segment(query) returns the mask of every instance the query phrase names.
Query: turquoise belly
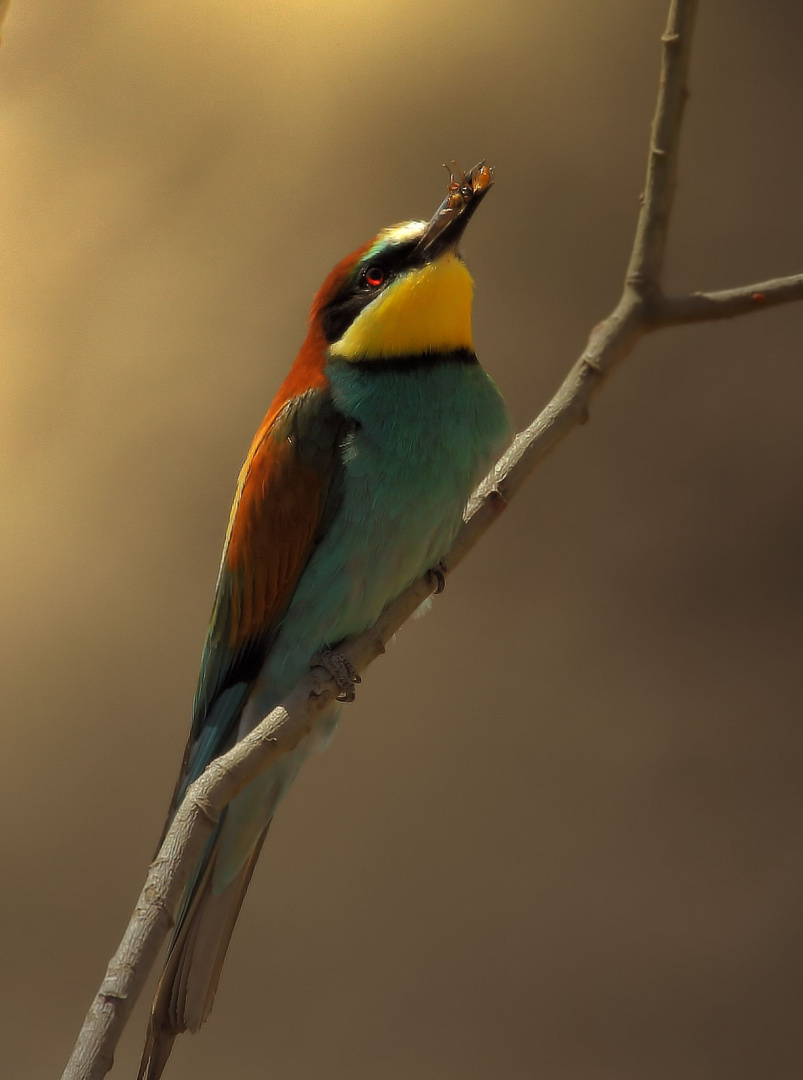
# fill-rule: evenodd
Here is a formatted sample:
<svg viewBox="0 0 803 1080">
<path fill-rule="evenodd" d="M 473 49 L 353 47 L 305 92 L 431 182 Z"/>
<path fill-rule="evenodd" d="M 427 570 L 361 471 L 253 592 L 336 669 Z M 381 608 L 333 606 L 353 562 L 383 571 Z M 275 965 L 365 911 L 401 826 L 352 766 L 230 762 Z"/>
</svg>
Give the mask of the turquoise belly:
<svg viewBox="0 0 803 1080">
<path fill-rule="evenodd" d="M 338 408 L 358 424 L 344 451 L 345 479 L 343 502 L 330 528 L 308 563 L 242 716 L 240 736 L 267 714 L 308 670 L 311 654 L 373 624 L 387 602 L 438 561 L 450 546 L 469 495 L 509 437 L 509 417 L 495 385 L 476 363 L 438 362 L 411 370 L 361 370 L 360 364 L 330 363 L 328 372 Z M 215 886 L 221 889 L 244 861 L 313 743 L 313 738 L 273 767 L 230 805 L 221 840 Z M 338 715 L 334 709 L 320 721 L 319 742 L 331 736 Z"/>
</svg>

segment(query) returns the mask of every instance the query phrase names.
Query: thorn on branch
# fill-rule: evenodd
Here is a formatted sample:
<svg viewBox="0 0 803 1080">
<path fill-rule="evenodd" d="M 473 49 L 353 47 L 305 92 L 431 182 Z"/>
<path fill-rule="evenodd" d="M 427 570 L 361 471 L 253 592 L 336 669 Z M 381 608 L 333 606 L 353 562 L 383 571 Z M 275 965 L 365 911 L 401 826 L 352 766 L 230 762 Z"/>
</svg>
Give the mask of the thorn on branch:
<svg viewBox="0 0 803 1080">
<path fill-rule="evenodd" d="M 497 485 L 489 490 L 485 496 L 485 500 L 496 507 L 500 512 L 506 508 L 508 504 L 508 500 Z"/>
<path fill-rule="evenodd" d="M 677 46 L 680 41 L 680 35 L 677 33 L 666 33 L 661 37 L 661 41 L 666 47 Z"/>
</svg>

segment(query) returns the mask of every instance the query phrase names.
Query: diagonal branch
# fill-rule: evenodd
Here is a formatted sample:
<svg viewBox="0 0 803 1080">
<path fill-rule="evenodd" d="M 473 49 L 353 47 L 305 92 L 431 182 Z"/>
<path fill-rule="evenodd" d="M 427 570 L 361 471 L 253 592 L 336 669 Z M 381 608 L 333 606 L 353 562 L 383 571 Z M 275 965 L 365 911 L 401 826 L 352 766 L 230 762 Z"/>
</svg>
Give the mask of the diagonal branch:
<svg viewBox="0 0 803 1080">
<path fill-rule="evenodd" d="M 462 561 L 535 469 L 569 432 L 588 419 L 590 402 L 609 372 L 628 356 L 641 336 L 660 327 L 742 315 L 803 298 L 803 275 L 720 292 L 664 298 L 660 288 L 668 225 L 671 210 L 696 0 L 672 0 L 663 46 L 661 81 L 653 128 L 645 192 L 623 294 L 613 312 L 592 331 L 587 346 L 550 402 L 526 430 L 521 432 L 470 501 L 463 524 L 444 563 L 449 573 Z M 227 803 L 278 757 L 294 747 L 310 730 L 317 715 L 338 691 L 321 668 L 316 668 L 243 741 L 213 762 L 189 790 L 151 867 L 131 920 L 87 1016 L 62 1080 L 100 1080 L 111 1068 L 116 1044 L 168 931 L 191 869 Z M 390 638 L 434 589 L 434 582 L 425 575 L 389 605 L 372 628 L 338 647 L 360 672 L 382 653 Z"/>
</svg>

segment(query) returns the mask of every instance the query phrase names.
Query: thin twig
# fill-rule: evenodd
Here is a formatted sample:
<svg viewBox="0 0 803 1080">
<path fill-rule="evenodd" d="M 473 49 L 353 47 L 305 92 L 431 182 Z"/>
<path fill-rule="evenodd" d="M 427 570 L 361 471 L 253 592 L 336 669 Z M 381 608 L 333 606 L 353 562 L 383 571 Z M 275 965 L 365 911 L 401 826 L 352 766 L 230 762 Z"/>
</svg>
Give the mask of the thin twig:
<svg viewBox="0 0 803 1080">
<path fill-rule="evenodd" d="M 728 290 L 704 293 L 700 292 L 682 296 L 662 298 L 655 315 L 659 327 L 730 318 L 803 299 L 803 274 L 770 280 Z"/>
<path fill-rule="evenodd" d="M 663 51 L 658 98 L 652 128 L 643 201 L 627 275 L 627 283 L 644 297 L 660 291 L 668 229 L 676 184 L 681 128 L 685 103 L 688 96 L 687 76 L 698 0 L 672 0 L 666 30 L 662 38 Z"/>
<path fill-rule="evenodd" d="M 664 298 L 661 289 L 664 253 L 674 185 L 696 0 L 672 0 L 663 46 L 661 81 L 653 128 L 644 199 L 622 297 L 613 312 L 593 330 L 584 351 L 549 404 L 511 446 L 473 496 L 463 524 L 443 564 L 449 573 L 463 560 L 530 475 L 567 433 L 588 418 L 590 403 L 608 373 L 628 355 L 641 336 L 660 327 L 742 315 L 803 298 L 803 275 L 720 292 Z M 190 787 L 153 864 L 127 930 L 87 1016 L 62 1080 L 100 1080 L 109 1071 L 121 1032 L 163 942 L 194 863 L 226 804 L 278 757 L 290 750 L 304 737 L 337 690 L 323 671 L 316 668 L 245 738 L 226 754 L 216 759 Z M 386 643 L 434 589 L 434 582 L 425 575 L 388 606 L 373 627 L 338 647 L 360 672 L 384 651 Z"/>
</svg>

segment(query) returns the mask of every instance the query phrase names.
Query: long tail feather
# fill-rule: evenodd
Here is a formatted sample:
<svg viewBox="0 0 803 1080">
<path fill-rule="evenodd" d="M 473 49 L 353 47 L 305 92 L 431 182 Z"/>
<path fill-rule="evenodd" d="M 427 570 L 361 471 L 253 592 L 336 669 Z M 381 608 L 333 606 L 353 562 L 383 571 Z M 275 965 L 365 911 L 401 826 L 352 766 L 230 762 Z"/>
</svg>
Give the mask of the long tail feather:
<svg viewBox="0 0 803 1080">
<path fill-rule="evenodd" d="M 208 1017 L 212 1007 L 224 960 L 238 915 L 266 834 L 266 828 L 246 863 L 222 892 L 216 894 L 212 886 L 215 854 L 211 855 L 189 906 L 174 935 L 153 1004 L 148 1032 L 137 1080 L 159 1080 L 167 1062 L 176 1036 L 186 1030 L 197 1031 Z"/>
</svg>

